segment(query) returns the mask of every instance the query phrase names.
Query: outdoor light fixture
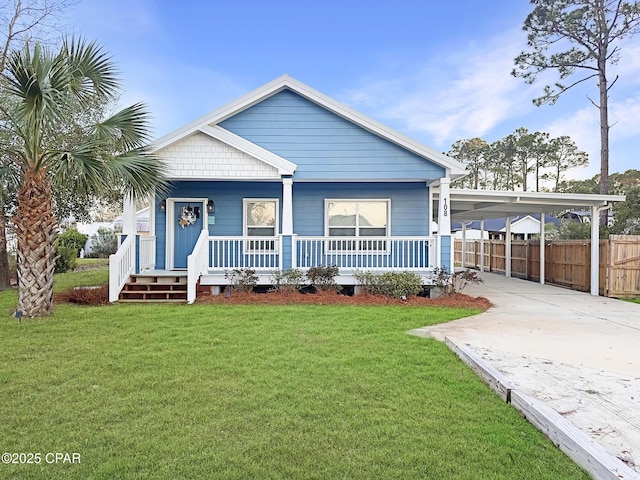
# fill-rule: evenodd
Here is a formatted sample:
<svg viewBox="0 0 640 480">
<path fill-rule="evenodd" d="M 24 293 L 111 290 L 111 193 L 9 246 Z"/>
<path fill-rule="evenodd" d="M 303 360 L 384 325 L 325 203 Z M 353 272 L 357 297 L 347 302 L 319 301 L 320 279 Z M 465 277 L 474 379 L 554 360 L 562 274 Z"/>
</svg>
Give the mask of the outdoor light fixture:
<svg viewBox="0 0 640 480">
<path fill-rule="evenodd" d="M 160 211 L 165 212 L 166 210 L 166 200 L 163 199 L 160 204 Z"/>
<path fill-rule="evenodd" d="M 215 211 L 215 205 L 213 200 L 208 200 L 207 205 L 207 212 L 210 213 L 214 213 Z"/>
</svg>

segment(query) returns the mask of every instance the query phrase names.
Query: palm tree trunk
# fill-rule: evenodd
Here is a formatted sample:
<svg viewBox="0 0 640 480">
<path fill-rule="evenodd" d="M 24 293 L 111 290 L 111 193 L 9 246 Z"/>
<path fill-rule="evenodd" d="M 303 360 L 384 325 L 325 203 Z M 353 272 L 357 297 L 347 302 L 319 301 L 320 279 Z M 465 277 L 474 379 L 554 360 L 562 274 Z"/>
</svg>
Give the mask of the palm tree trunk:
<svg viewBox="0 0 640 480">
<path fill-rule="evenodd" d="M 53 245 L 56 233 L 56 220 L 54 215 L 50 183 L 44 172 L 34 173 L 30 171 L 25 173 L 25 179 L 18 193 L 18 207 L 14 221 L 18 242 L 18 285 L 19 289 L 18 308 L 24 316 L 33 317 L 48 315 L 52 312 L 53 289 L 53 279 L 55 263 L 55 251 Z"/>
</svg>

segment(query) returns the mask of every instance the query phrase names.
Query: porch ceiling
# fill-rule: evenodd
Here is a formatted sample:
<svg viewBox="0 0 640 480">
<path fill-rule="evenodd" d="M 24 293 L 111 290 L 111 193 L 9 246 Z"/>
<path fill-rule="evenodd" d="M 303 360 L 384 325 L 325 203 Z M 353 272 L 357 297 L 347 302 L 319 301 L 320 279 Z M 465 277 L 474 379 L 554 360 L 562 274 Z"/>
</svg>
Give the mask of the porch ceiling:
<svg viewBox="0 0 640 480">
<path fill-rule="evenodd" d="M 601 207 L 626 200 L 623 195 L 598 195 L 538 192 L 523 192 L 476 190 L 450 189 L 450 203 L 451 219 L 455 221 L 467 221 L 506 217 L 530 213 L 546 213 L 559 212 L 569 209 L 576 209 L 587 210 L 594 206 Z M 433 200 L 439 200 L 439 192 L 435 191 Z"/>
</svg>

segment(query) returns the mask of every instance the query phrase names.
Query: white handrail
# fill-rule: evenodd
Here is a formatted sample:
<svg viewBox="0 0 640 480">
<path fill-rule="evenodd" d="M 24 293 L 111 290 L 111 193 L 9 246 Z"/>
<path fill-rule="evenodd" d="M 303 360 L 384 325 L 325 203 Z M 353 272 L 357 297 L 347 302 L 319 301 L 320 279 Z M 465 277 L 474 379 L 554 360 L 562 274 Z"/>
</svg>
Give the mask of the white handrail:
<svg viewBox="0 0 640 480">
<path fill-rule="evenodd" d="M 116 253 L 109 256 L 109 301 L 114 302 L 118 300 L 120 292 L 130 276 L 135 272 L 136 260 L 136 235 L 128 235 L 119 247 Z"/>
<path fill-rule="evenodd" d="M 206 269 L 209 262 L 209 238 L 207 230 L 202 230 L 200 234 L 191 254 L 187 258 L 187 302 L 190 304 L 195 301 L 197 292 L 197 283 L 200 276 Z"/>
</svg>

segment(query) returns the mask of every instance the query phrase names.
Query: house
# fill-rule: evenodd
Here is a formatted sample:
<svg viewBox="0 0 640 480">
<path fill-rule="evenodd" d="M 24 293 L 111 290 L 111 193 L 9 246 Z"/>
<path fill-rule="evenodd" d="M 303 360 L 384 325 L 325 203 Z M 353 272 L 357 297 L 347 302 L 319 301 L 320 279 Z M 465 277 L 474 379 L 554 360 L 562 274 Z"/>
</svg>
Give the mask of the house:
<svg viewBox="0 0 640 480">
<path fill-rule="evenodd" d="M 122 244 L 110 263 L 111 300 L 115 301 L 124 285 L 136 274 L 183 276 L 189 302 L 194 301 L 197 288 L 211 286 L 214 292 L 228 283 L 224 273 L 240 268 L 254 268 L 261 284 L 270 284 L 275 270 L 333 265 L 339 266 L 338 284 L 354 284 L 356 271 L 386 272 L 411 270 L 420 274 L 427 285 L 437 266 L 452 270 L 449 193 L 449 183 L 465 174 L 464 165 L 399 133 L 296 80 L 286 74 L 231 103 L 155 141 L 152 151 L 167 162 L 172 183 L 169 193 L 152 199 L 149 217 L 150 236 L 136 235 L 134 199 L 125 200 Z M 436 235 L 430 231 L 434 219 L 439 226 Z M 437 211 L 434 211 L 434 191 L 438 194 Z"/>
<path fill-rule="evenodd" d="M 148 206 L 141 209 L 136 212 L 136 234 L 145 236 L 150 235 L 150 213 L 151 207 Z M 117 231 L 123 231 L 123 224 L 124 220 L 123 216 L 119 216 L 114 220 L 113 224 L 113 228 Z"/>
<path fill-rule="evenodd" d="M 464 223 L 464 237 L 469 240 L 482 238 L 487 239 L 505 240 L 507 219 L 503 217 L 484 220 L 484 225 L 479 220 Z M 540 214 L 532 214 L 534 213 L 514 216 L 509 218 L 510 222 L 510 231 L 512 240 L 530 240 L 539 236 L 540 232 Z M 454 238 L 459 239 L 463 238 L 463 222 L 453 222 L 451 228 Z M 544 217 L 546 225 L 552 224 L 557 227 L 560 221 L 554 216 L 549 215 Z"/>
</svg>

